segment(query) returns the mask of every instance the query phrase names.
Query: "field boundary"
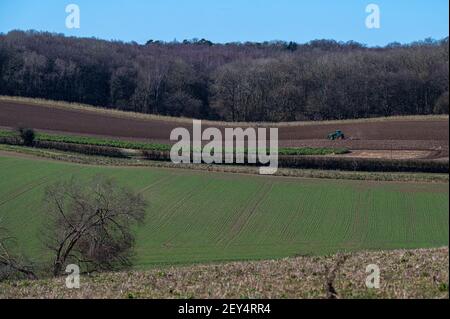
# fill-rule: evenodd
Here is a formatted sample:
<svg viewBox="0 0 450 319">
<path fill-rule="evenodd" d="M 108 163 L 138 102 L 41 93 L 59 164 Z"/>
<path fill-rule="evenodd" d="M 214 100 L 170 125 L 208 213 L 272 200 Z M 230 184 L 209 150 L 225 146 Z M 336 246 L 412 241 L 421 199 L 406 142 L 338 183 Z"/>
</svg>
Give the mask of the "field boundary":
<svg viewBox="0 0 450 319">
<path fill-rule="evenodd" d="M 334 157 L 307 155 L 279 155 L 278 160 L 278 167 L 283 168 L 301 169 L 342 170 L 348 171 L 407 172 L 440 173 L 449 173 L 449 161 L 438 161 L 422 159 L 377 159 L 342 157 Z M 135 158 L 143 160 L 164 161 L 171 161 L 170 155 L 170 151 L 156 150 L 131 150 L 115 147 L 47 141 L 38 141 L 34 142 L 34 147 L 38 148 L 51 149 L 89 155 L 93 155 L 122 158 Z M 16 137 L 0 137 L 0 143 L 15 145 L 21 145 L 21 143 Z M 247 152 L 245 158 L 246 166 L 262 166 L 258 163 L 254 164 L 247 163 Z M 237 165 L 235 164 L 213 164 L 216 165 Z"/>
<path fill-rule="evenodd" d="M 191 164 L 175 164 L 165 161 L 143 161 L 124 158 L 116 158 L 81 154 L 77 153 L 63 152 L 46 150 L 13 145 L 0 144 L 0 155 L 11 157 L 21 157 L 53 161 L 72 163 L 81 165 L 96 166 L 121 167 L 139 168 L 144 167 L 173 170 L 179 170 L 194 171 L 206 173 L 249 175 L 259 175 L 259 169 L 256 167 L 236 165 L 235 166 L 225 165 Z M 328 179 L 333 180 L 373 181 L 415 183 L 448 183 L 450 179 L 449 174 L 427 173 L 389 172 L 366 172 L 312 169 L 295 169 L 279 168 L 276 174 L 271 177 L 276 178 Z"/>
</svg>

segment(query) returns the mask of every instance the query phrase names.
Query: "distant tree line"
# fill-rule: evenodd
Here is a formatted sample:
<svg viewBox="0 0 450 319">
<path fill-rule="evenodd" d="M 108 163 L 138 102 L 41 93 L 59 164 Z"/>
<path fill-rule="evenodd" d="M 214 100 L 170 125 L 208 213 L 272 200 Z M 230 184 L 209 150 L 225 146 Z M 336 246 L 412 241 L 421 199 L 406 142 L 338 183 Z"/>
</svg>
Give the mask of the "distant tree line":
<svg viewBox="0 0 450 319">
<path fill-rule="evenodd" d="M 448 37 L 438 41 L 429 39 L 405 45 L 393 43 L 384 47 L 370 48 L 355 42 L 344 43 L 328 40 L 317 40 L 304 44 L 276 41 L 260 43 L 238 43 L 216 44 L 204 39 L 167 42 L 149 40 L 145 45 L 87 38 L 66 37 L 62 35 L 32 31 L 14 31 L 0 35 L 0 94 L 60 100 L 136 112 L 232 121 L 279 121 L 337 119 L 400 115 L 448 113 L 449 77 L 449 56 Z"/>
</svg>

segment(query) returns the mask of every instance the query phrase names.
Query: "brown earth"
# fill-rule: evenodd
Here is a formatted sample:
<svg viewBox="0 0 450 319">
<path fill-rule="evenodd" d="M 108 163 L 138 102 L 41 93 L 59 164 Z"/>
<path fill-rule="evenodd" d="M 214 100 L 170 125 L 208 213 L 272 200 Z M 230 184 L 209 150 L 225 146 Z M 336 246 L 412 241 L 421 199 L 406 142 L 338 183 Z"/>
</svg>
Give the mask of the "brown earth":
<svg viewBox="0 0 450 319">
<path fill-rule="evenodd" d="M 440 157 L 441 153 L 438 152 L 415 150 L 358 150 L 352 150 L 351 153 L 345 154 L 344 153 L 341 157 L 371 158 L 386 159 L 394 159 L 398 160 L 405 159 L 432 159 Z"/>
<path fill-rule="evenodd" d="M 395 120 L 378 120 L 353 123 L 324 123 L 308 125 L 295 124 L 279 126 L 279 133 L 280 146 L 339 147 L 346 147 L 352 150 L 390 150 L 430 151 L 422 154 L 419 158 L 448 158 L 449 142 L 449 121 L 444 119 L 406 120 L 397 119 Z M 185 127 L 191 130 L 191 125 L 185 122 L 165 119 L 135 118 L 127 116 L 121 117 L 117 114 L 109 114 L 105 112 L 46 106 L 22 102 L 0 101 L 0 126 L 13 128 L 20 127 L 29 127 L 39 130 L 75 134 L 105 136 L 118 138 L 164 142 L 169 141 L 171 131 L 177 127 Z M 327 134 L 337 129 L 343 130 L 347 138 L 343 141 L 330 141 L 326 139 Z M 410 158 L 406 152 L 397 156 L 404 158 Z M 218 127 L 222 129 L 226 126 L 219 122 Z M 417 158 L 414 154 L 412 158 Z"/>
</svg>

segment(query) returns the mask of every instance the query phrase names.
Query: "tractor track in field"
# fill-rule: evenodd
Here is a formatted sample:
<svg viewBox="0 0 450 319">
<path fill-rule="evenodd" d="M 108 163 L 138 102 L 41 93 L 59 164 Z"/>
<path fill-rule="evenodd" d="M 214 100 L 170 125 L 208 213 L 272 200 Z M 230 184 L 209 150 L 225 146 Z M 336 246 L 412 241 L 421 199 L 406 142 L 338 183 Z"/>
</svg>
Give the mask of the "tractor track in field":
<svg viewBox="0 0 450 319">
<path fill-rule="evenodd" d="M 195 229 L 196 222 L 198 221 L 198 218 L 195 213 L 191 210 L 186 210 L 185 216 L 188 216 L 186 224 L 184 225 L 184 229 L 180 232 L 188 232 L 192 231 L 193 227 Z M 165 247 L 172 247 L 172 242 L 180 235 L 177 233 L 175 233 L 165 240 L 163 244 L 161 244 Z M 206 199 L 203 205 L 208 206 L 209 203 L 212 207 L 215 203 L 216 199 L 217 198 L 211 197 L 207 199 Z M 199 192 L 194 192 L 190 198 L 195 195 L 197 194 L 201 194 L 201 191 L 205 189 L 212 182 L 209 182 L 204 185 L 206 187 L 198 188 Z M 184 200 L 183 203 L 185 202 Z"/>
<path fill-rule="evenodd" d="M 181 207 L 182 207 L 185 202 L 190 199 L 194 196 L 196 195 L 197 190 L 207 187 L 212 181 L 213 180 L 208 180 L 207 182 L 197 186 L 191 189 L 186 193 L 182 196 L 178 198 L 175 202 L 168 206 L 164 211 L 164 212 L 168 214 L 161 215 L 160 220 L 156 221 L 155 222 L 155 227 L 162 228 L 166 226 L 169 222 L 171 218 L 175 215 L 177 210 Z"/>
<path fill-rule="evenodd" d="M 288 222 L 286 222 L 280 232 L 283 236 L 287 242 L 292 243 L 293 234 L 290 233 L 292 232 L 288 232 L 289 226 L 293 224 L 296 220 L 301 220 L 304 215 L 305 211 L 305 207 L 303 202 L 301 201 L 303 200 L 299 200 L 297 204 L 297 206 L 294 213 L 290 215 Z"/>
<path fill-rule="evenodd" d="M 139 190 L 140 195 L 141 194 L 146 192 L 161 184 L 163 184 L 167 181 L 169 181 L 175 177 L 175 175 L 176 174 L 172 173 L 167 176 L 164 176 L 156 180 L 152 183 Z"/>
<path fill-rule="evenodd" d="M 246 227 L 262 202 L 267 196 L 273 188 L 274 182 L 266 182 L 261 188 L 258 192 L 256 198 L 250 201 L 241 212 L 231 227 L 230 232 L 226 238 L 227 242 L 225 247 L 229 247 L 232 243 L 234 239 L 238 237 Z"/>
<path fill-rule="evenodd" d="M 48 175 L 39 178 L 24 185 L 20 187 L 5 195 L 6 198 L 1 199 L 0 202 L 0 206 L 2 206 L 10 201 L 15 199 L 19 197 L 36 188 L 46 184 L 55 177 L 53 176 L 55 175 Z M 84 167 L 79 167 L 70 171 L 70 173 L 76 172 L 82 170 L 83 168 Z"/>
<path fill-rule="evenodd" d="M 0 201 L 0 206 L 2 206 L 10 201 L 15 199 L 28 192 L 35 188 L 40 186 L 46 184 L 50 176 L 44 176 L 46 177 L 39 178 L 39 179 L 22 186 L 19 188 L 13 190 L 9 193 L 5 195 L 5 197 L 1 200 Z"/>
</svg>

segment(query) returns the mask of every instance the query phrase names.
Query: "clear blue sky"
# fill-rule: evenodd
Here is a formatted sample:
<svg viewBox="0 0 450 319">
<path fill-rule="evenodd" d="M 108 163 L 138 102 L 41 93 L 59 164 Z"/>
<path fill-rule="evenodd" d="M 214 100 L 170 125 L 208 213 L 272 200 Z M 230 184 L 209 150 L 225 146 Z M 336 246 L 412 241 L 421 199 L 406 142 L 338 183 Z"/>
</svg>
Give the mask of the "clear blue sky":
<svg viewBox="0 0 450 319">
<path fill-rule="evenodd" d="M 370 45 L 383 45 L 395 41 L 405 43 L 432 37 L 438 39 L 448 36 L 449 21 L 449 0 L 261 0 L 93 0 L 0 0 L 0 32 L 5 33 L 13 29 L 48 31 L 81 37 L 93 37 L 145 43 L 149 39 L 156 39 L 168 41 L 198 38 L 205 38 L 215 42 L 282 40 L 290 41 L 307 42 L 313 39 L 333 39 L 341 41 L 353 40 Z M 365 28 L 366 6 L 370 3 L 378 4 L 381 10 L 381 29 L 369 29 Z M 66 13 L 64 8 L 71 3 L 79 5 L 81 12 L 81 28 L 68 30 L 65 26 Z"/>
</svg>

